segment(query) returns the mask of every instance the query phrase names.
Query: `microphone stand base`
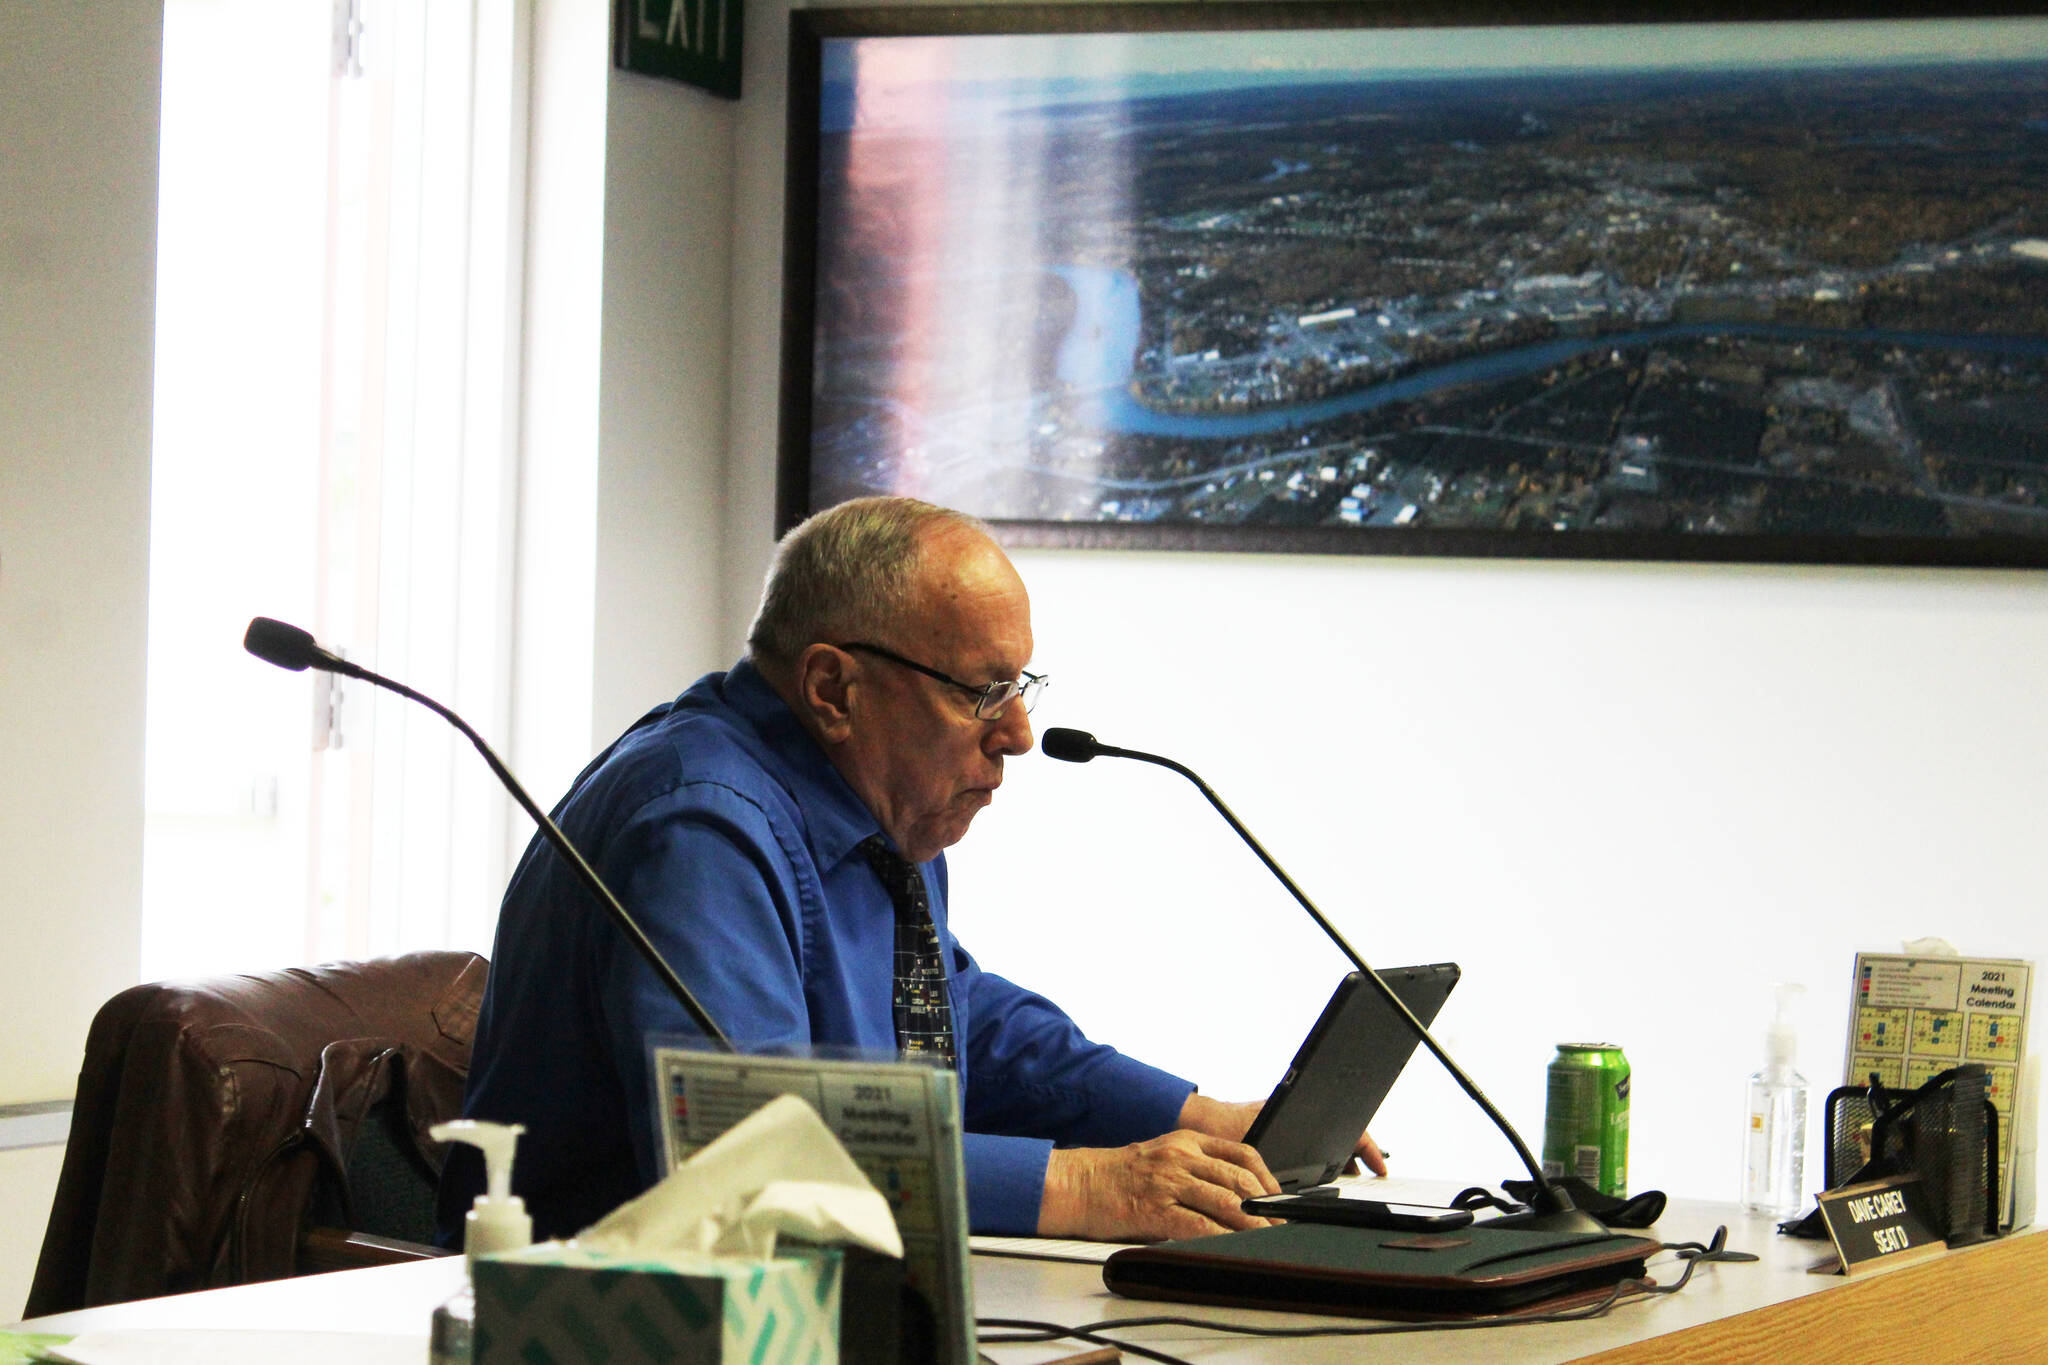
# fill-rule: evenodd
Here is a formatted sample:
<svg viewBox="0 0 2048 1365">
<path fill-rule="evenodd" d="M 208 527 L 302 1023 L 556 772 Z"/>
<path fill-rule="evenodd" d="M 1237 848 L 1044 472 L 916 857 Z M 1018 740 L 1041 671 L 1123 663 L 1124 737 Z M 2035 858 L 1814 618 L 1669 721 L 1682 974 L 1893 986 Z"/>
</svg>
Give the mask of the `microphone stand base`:
<svg viewBox="0 0 2048 1365">
<path fill-rule="evenodd" d="M 1488 1221 L 1486 1227 L 1511 1228 L 1541 1232 L 1604 1237 L 1613 1235 L 1612 1230 L 1590 1213 L 1567 1204 L 1565 1208 L 1549 1211 L 1532 1210 L 1503 1216 Z"/>
</svg>

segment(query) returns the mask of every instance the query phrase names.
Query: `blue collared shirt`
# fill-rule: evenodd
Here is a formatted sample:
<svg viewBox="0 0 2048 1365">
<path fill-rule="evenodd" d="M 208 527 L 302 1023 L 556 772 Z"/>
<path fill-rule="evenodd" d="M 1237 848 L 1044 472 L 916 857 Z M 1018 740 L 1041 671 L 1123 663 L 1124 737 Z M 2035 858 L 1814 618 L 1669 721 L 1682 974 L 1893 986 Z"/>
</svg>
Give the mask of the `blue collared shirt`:
<svg viewBox="0 0 2048 1365">
<path fill-rule="evenodd" d="M 856 846 L 880 830 L 875 819 L 751 663 L 743 662 L 649 713 L 587 768 L 552 814 L 720 1026 L 744 1048 L 813 1043 L 893 1052 L 894 905 Z M 663 1174 L 645 1046 L 649 1034 L 696 1034 L 685 1013 L 538 836 L 526 851 L 504 898 L 464 1105 L 470 1117 L 525 1124 L 514 1175 L 541 1237 L 572 1235 Z M 970 1221 L 976 1232 L 1034 1233 L 1052 1144 L 1117 1146 L 1171 1131 L 1193 1085 L 1086 1039 L 1053 1003 L 979 967 L 949 931 L 946 871 L 943 855 L 922 866 L 948 971 L 963 1097 Z M 441 1182 L 441 1238 L 452 1245 L 483 1176 L 470 1148 L 455 1148 Z"/>
</svg>

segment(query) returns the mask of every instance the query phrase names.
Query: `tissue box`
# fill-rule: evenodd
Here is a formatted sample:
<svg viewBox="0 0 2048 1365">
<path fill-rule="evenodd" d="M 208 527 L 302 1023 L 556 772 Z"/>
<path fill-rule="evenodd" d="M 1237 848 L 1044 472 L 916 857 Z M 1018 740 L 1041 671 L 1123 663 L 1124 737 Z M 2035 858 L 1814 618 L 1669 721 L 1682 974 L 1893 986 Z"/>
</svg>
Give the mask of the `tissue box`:
<svg viewBox="0 0 2048 1365">
<path fill-rule="evenodd" d="M 838 1365 L 842 1258 L 836 1248 L 784 1248 L 769 1262 L 704 1256 L 607 1257 L 558 1242 L 479 1259 L 474 1272 L 476 1365 L 535 1365 L 539 1362 L 682 1362 L 710 1365 Z"/>
</svg>

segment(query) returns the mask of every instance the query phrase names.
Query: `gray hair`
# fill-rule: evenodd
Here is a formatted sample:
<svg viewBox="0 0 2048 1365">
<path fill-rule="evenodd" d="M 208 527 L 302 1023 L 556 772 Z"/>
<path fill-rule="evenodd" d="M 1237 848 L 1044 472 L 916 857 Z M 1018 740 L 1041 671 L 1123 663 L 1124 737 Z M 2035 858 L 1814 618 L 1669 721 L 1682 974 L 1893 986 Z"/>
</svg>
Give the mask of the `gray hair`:
<svg viewBox="0 0 2048 1365">
<path fill-rule="evenodd" d="M 887 634 L 910 607 L 925 538 L 938 530 L 958 526 L 988 534 L 986 526 L 973 516 L 906 497 L 869 497 L 844 502 L 814 515 L 788 533 L 778 546 L 748 638 L 749 657 L 773 669 L 788 668 L 810 643 L 847 641 L 874 634 Z"/>
</svg>

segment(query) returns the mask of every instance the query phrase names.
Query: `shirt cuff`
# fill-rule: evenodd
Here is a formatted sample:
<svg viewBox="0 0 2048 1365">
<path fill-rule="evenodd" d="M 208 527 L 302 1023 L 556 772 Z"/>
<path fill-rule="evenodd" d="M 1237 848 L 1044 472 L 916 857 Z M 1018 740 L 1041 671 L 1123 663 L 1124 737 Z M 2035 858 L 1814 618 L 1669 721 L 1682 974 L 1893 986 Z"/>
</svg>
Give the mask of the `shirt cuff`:
<svg viewBox="0 0 2048 1365">
<path fill-rule="evenodd" d="M 1083 1122 L 1067 1140 L 1071 1145 L 1120 1146 L 1157 1137 L 1178 1128 L 1180 1113 L 1190 1095 L 1198 1089 L 1194 1083 L 1120 1053 L 1113 1054 L 1090 1076 L 1088 1085 L 1093 1101 Z"/>
<path fill-rule="evenodd" d="M 1047 1139 L 968 1133 L 962 1135 L 970 1230 L 981 1235 L 1035 1237 L 1052 1142 Z M 1091 1087 L 1115 1099 L 1096 1110 L 1103 1120 L 1085 1125 L 1090 1131 L 1073 1135 L 1072 1145 L 1117 1146 L 1148 1140 L 1174 1130 L 1185 1102 L 1197 1087 L 1191 1082 L 1117 1053 L 1107 1061 Z"/>
<path fill-rule="evenodd" d="M 1046 1173 L 1053 1142 L 1043 1139 L 968 1133 L 962 1136 L 970 1231 L 980 1234 L 1029 1237 L 1036 1235 Z"/>
</svg>

